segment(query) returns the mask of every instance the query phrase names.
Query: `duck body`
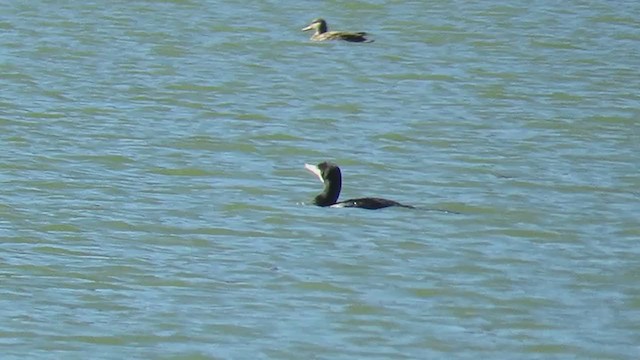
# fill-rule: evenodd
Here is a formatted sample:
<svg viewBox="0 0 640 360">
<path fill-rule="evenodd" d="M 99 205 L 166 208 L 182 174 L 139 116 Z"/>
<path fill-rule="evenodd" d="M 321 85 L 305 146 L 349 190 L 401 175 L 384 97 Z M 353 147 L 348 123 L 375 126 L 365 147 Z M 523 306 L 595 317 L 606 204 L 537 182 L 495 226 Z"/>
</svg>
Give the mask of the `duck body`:
<svg viewBox="0 0 640 360">
<path fill-rule="evenodd" d="M 314 198 L 314 204 L 323 207 L 349 207 L 373 210 L 394 206 L 409 208 L 413 208 L 413 206 L 405 205 L 395 201 L 381 198 L 373 197 L 351 199 L 337 202 L 341 191 L 342 182 L 341 169 L 336 165 L 329 162 L 323 162 L 317 165 L 305 164 L 305 168 L 314 174 L 324 183 L 324 191 Z"/>
<path fill-rule="evenodd" d="M 326 21 L 323 19 L 318 18 L 313 20 L 308 26 L 301 30 L 304 31 L 314 30 L 314 34 L 310 37 L 312 41 L 318 41 L 341 40 L 351 42 L 373 42 L 373 40 L 367 39 L 367 32 L 357 32 L 335 31 L 328 31 L 328 27 Z"/>
</svg>

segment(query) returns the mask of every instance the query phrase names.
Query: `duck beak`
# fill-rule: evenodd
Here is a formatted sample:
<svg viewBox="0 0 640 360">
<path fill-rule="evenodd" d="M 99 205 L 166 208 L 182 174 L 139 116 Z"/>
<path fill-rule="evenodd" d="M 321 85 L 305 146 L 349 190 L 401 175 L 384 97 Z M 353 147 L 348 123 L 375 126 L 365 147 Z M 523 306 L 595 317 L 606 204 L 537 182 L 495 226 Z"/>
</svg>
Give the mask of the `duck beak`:
<svg viewBox="0 0 640 360">
<path fill-rule="evenodd" d="M 304 167 L 316 176 L 317 176 L 320 181 L 324 183 L 324 181 L 322 178 L 320 169 L 317 166 L 305 163 Z"/>
</svg>

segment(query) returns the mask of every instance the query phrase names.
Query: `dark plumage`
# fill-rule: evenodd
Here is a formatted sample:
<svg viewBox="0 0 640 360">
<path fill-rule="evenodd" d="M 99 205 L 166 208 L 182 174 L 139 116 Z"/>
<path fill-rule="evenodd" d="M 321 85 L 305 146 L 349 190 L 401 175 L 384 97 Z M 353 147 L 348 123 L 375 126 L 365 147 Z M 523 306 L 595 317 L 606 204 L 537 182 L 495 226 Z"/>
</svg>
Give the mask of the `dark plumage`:
<svg viewBox="0 0 640 360">
<path fill-rule="evenodd" d="M 396 206 L 408 208 L 413 208 L 413 206 L 405 205 L 391 200 L 379 198 L 363 198 L 351 199 L 339 202 L 338 200 L 341 190 L 342 182 L 341 169 L 336 165 L 329 162 L 323 162 L 315 166 L 316 165 L 305 164 L 305 168 L 313 173 L 324 183 L 324 191 L 314 198 L 314 204 L 318 206 L 325 207 L 329 206 L 334 207 L 354 207 L 373 210 L 392 206 Z"/>
<path fill-rule="evenodd" d="M 328 31 L 328 27 L 326 21 L 323 19 L 319 18 L 313 20 L 308 26 L 302 29 L 302 31 L 315 30 L 314 34 L 310 37 L 312 41 L 341 40 L 352 42 L 373 42 L 373 40 L 367 39 L 367 32 L 357 32 L 335 31 Z"/>
</svg>

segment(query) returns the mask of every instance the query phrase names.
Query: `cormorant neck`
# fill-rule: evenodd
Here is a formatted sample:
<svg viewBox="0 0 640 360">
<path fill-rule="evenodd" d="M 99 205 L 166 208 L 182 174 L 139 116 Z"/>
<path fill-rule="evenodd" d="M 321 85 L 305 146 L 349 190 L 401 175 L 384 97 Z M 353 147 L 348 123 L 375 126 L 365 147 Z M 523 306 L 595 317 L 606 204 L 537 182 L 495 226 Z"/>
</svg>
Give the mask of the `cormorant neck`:
<svg viewBox="0 0 640 360">
<path fill-rule="evenodd" d="M 322 206 L 324 207 L 333 205 L 337 203 L 341 190 L 341 176 L 337 176 L 339 177 L 328 178 L 324 180 L 324 188 L 323 192 L 315 197 L 314 202 L 315 205 Z"/>
</svg>

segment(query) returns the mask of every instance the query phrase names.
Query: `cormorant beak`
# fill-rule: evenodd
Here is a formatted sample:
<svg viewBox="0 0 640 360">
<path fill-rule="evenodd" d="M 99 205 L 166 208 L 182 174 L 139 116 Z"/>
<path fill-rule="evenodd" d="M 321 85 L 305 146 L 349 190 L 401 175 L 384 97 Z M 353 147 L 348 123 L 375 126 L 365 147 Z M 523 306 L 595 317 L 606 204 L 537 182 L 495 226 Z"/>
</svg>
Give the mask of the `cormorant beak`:
<svg viewBox="0 0 640 360">
<path fill-rule="evenodd" d="M 305 163 L 305 168 L 316 176 L 320 179 L 320 181 L 324 183 L 324 181 L 322 178 L 321 171 L 317 166 Z"/>
</svg>

